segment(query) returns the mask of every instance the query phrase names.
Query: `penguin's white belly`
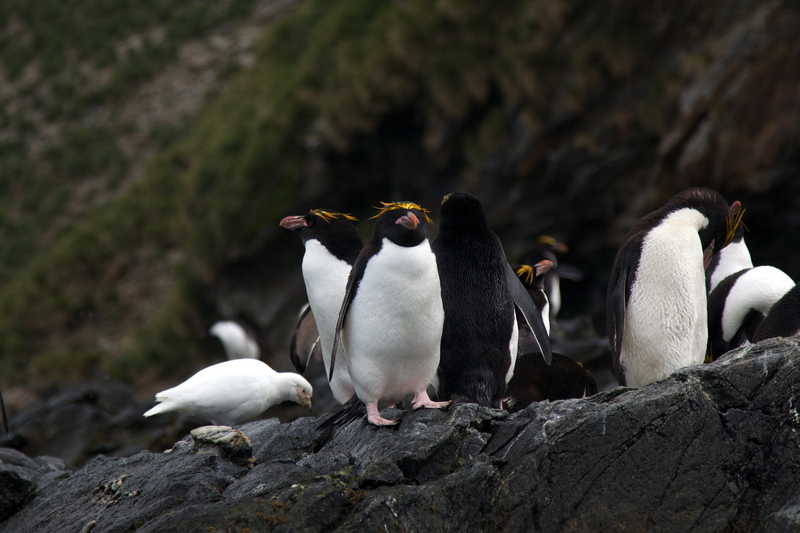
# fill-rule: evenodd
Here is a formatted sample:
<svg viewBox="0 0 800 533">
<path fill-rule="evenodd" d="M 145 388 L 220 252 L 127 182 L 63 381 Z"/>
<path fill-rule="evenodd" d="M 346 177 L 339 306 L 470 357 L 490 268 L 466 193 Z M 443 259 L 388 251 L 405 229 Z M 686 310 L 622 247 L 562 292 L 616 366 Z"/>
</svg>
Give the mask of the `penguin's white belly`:
<svg viewBox="0 0 800 533">
<path fill-rule="evenodd" d="M 369 260 L 350 307 L 342 333 L 342 342 L 347 351 L 349 371 L 359 398 L 365 402 L 383 400 L 393 403 L 426 388 L 435 374 L 439 363 L 440 345 L 444 315 L 436 261 L 427 240 L 413 248 L 399 247 L 384 238 L 380 252 Z"/>
<path fill-rule="evenodd" d="M 664 378 L 682 367 L 703 363 L 707 346 L 707 306 L 702 249 L 696 227 L 676 228 L 662 225 L 652 230 L 644 240 L 635 279 L 626 309 L 620 359 L 623 365 L 628 386 L 640 387 Z"/>
<path fill-rule="evenodd" d="M 332 347 L 339 313 L 341 308 L 351 267 L 348 263 L 335 257 L 318 240 L 308 240 L 305 245 L 305 252 L 302 265 L 307 294 L 320 336 L 320 342 L 326 373 L 329 371 Z M 337 353 L 337 362 L 330 385 L 334 396 L 340 403 L 346 402 L 355 392 L 348 372 L 346 350 L 340 346 Z"/>
</svg>

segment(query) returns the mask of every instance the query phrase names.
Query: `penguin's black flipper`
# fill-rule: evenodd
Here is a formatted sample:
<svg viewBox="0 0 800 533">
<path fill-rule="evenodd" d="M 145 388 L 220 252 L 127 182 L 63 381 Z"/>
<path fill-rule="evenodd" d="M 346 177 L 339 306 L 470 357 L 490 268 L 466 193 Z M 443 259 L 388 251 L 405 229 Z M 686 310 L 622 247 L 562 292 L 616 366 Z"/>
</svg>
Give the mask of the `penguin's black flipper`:
<svg viewBox="0 0 800 533">
<path fill-rule="evenodd" d="M 368 260 L 374 254 L 374 250 L 368 244 L 360 255 L 353 267 L 348 278 L 345 295 L 342 304 L 337 322 L 331 354 L 329 373 L 328 380 L 332 379 L 335 363 L 336 356 L 341 334 L 349 308 L 356 294 L 358 286 L 364 274 Z"/>
<path fill-rule="evenodd" d="M 630 293 L 630 273 L 632 266 L 624 262 L 620 262 L 619 269 L 613 272 L 609 285 L 607 300 L 608 331 L 614 368 L 620 379 L 620 384 L 624 385 L 624 369 L 620 363 L 620 357 L 621 347 L 624 330 L 624 321 L 627 303 Z"/>
<path fill-rule="evenodd" d="M 310 305 L 307 305 L 300 317 L 296 326 L 294 335 L 292 336 L 290 348 L 290 357 L 293 364 L 298 373 L 302 374 L 305 370 L 312 354 L 320 339 L 315 319 L 312 311 Z"/>
<path fill-rule="evenodd" d="M 0 416 L 2 419 L 3 426 L 6 432 L 7 434 L 8 432 L 8 419 L 1 391 L 0 393 Z"/>
<path fill-rule="evenodd" d="M 542 355 L 545 361 L 548 365 L 552 362 L 552 354 L 548 334 L 540 313 L 536 307 L 527 290 L 517 276 L 511 265 L 506 262 L 506 282 L 512 297 L 517 307 L 522 313 L 533 334 Z"/>
</svg>

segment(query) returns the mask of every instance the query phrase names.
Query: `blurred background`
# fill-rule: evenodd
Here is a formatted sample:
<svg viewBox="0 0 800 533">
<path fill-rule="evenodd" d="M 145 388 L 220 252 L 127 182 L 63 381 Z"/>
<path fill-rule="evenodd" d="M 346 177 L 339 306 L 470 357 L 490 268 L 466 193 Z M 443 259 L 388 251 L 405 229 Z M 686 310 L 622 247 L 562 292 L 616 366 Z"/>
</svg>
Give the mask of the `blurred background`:
<svg viewBox="0 0 800 533">
<path fill-rule="evenodd" d="M 0 3 L 0 384 L 11 418 L 11 433 L 0 436 L 0 445 L 61 457 L 76 467 L 96 453 L 127 455 L 144 448 L 164 450 L 199 422 L 172 415 L 142 420 L 154 393 L 181 382 L 201 368 L 225 359 L 220 342 L 206 333 L 215 320 L 240 317 L 255 326 L 263 359 L 277 370 L 290 370 L 289 340 L 305 295 L 300 267 L 303 248 L 297 236 L 277 225 L 282 217 L 324 207 L 356 214 L 364 239 L 372 233 L 369 218 L 380 201 L 409 200 L 430 208 L 436 221 L 441 196 L 460 189 L 481 199 L 512 263 L 520 261 L 540 234 L 551 235 L 570 247 L 558 260 L 582 270 L 582 281 L 562 281 L 563 305 L 554 339 L 557 349 L 584 362 L 604 389 L 613 386 L 605 330 L 605 289 L 616 248 L 633 222 L 688 186 L 708 186 L 745 205 L 746 238 L 755 264 L 778 266 L 795 279 L 800 275 L 800 4 L 791 1 L 673 2 L 538 0 L 497 2 L 441 0 L 223 0 L 211 3 L 188 0 L 5 0 Z M 316 378 L 314 415 L 326 409 L 325 385 Z M 300 407 L 268 412 L 285 420 L 301 415 Z"/>
</svg>

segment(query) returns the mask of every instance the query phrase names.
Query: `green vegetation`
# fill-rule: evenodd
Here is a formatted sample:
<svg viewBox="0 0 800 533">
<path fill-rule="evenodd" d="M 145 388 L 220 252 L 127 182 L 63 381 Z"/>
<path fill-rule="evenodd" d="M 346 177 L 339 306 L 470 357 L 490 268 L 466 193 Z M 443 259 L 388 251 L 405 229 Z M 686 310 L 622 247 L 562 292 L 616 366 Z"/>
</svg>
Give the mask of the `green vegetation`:
<svg viewBox="0 0 800 533">
<path fill-rule="evenodd" d="M 272 26 L 258 50 L 256 65 L 244 71 L 185 128 L 154 127 L 148 134 L 162 151 L 149 165 L 146 176 L 41 247 L 31 242 L 62 214 L 70 197 L 63 184 L 103 175 L 110 191 L 131 164 L 114 138 L 123 125 L 110 123 L 97 127 L 68 125 L 35 164 L 26 143 L 24 116 L 6 116 L 18 139 L 1 145 L 0 189 L 7 192 L 0 227 L 3 236 L 24 235 L 0 256 L 0 374 L 12 382 L 32 373 L 52 377 L 101 371 L 127 378 L 149 367 L 163 374 L 191 367 L 201 356 L 191 323 L 198 322 L 199 295 L 223 263 L 228 248 L 249 244 L 263 225 L 273 223 L 296 192 L 298 178 L 307 163 L 306 138 L 320 132 L 328 144 L 345 150 L 355 134 L 369 133 L 389 111 L 412 102 L 426 115 L 459 123 L 475 108 L 488 108 L 463 141 L 470 151 L 466 175 L 474 171 L 504 133 L 502 109 L 518 106 L 533 125 L 579 110 L 612 80 L 627 77 L 646 59 L 646 39 L 637 34 L 639 12 L 621 13 L 603 25 L 596 22 L 614 8 L 614 2 L 582 3 L 560 0 L 492 2 L 343 0 L 339 2 L 307 0 Z M 179 42 L 247 10 L 252 2 L 232 0 L 208 11 L 204 3 L 155 0 L 104 3 L 77 0 L 43 8 L 37 3 L 3 2 L 0 19 L 10 21 L 0 33 L 0 61 L 10 79 L 24 80 L 27 66 L 34 64 L 63 98 L 63 104 L 42 98 L 30 108 L 52 118 L 80 116 L 90 106 L 124 97 L 128 88 L 147 79 L 174 58 Z M 154 275 L 154 268 L 170 281 L 137 296 L 154 303 L 152 313 L 130 316 L 124 287 L 134 278 Z M 124 325 L 135 334 L 103 354 L 95 341 Z M 114 66 L 111 75 L 84 88 L 89 74 Z M 164 259 L 171 255 L 178 258 L 173 266 Z"/>
</svg>

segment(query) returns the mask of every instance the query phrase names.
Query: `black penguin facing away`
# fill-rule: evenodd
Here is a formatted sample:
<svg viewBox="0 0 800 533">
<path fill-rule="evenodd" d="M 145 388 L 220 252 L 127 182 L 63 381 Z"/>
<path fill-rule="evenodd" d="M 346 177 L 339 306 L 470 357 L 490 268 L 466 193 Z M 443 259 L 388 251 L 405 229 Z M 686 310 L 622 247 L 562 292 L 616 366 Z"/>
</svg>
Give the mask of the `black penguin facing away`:
<svg viewBox="0 0 800 533">
<path fill-rule="evenodd" d="M 682 367 L 703 363 L 706 354 L 708 337 L 705 271 L 713 255 L 732 241 L 741 220 L 741 203 L 735 202 L 730 207 L 719 193 L 705 188 L 692 188 L 679 193 L 663 206 L 638 221 L 628 233 L 616 256 L 609 281 L 607 303 L 608 331 L 616 374 L 621 384 L 637 388 L 667 377 Z"/>
<path fill-rule="evenodd" d="M 463 193 L 452 193 L 443 198 L 440 214 L 440 231 L 432 246 L 436 256 L 445 315 L 438 377 L 437 392 L 441 399 L 459 398 L 488 407 L 501 408 L 507 382 L 513 374 L 518 348 L 518 326 L 515 314 L 515 305 L 521 310 L 533 333 L 540 352 L 549 365 L 551 354 L 547 330 L 530 296 L 509 264 L 499 239 L 489 228 L 481 203 L 473 196 Z"/>
</svg>

